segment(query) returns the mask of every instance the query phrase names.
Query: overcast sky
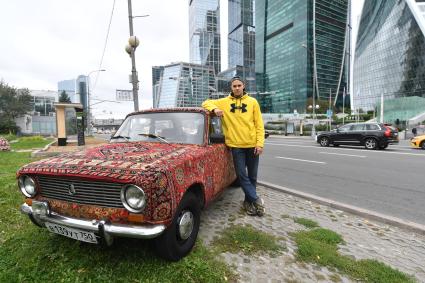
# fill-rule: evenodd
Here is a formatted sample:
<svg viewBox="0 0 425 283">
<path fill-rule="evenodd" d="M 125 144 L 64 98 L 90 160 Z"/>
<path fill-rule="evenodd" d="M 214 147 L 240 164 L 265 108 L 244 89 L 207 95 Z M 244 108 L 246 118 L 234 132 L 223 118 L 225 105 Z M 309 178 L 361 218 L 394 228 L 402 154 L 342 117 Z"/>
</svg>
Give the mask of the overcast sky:
<svg viewBox="0 0 425 283">
<path fill-rule="evenodd" d="M 128 13 L 127 0 L 115 0 L 110 32 L 102 64 L 100 65 L 114 0 L 0 0 L 0 79 L 14 87 L 38 90 L 57 90 L 57 81 L 74 79 L 79 75 L 85 75 L 94 70 L 106 68 L 105 72 L 91 74 L 91 94 L 93 98 L 115 100 L 115 89 L 132 89 L 127 77 L 131 72 L 131 61 L 124 49 L 129 36 Z M 151 66 L 164 65 L 174 62 L 189 60 L 188 0 L 133 0 L 133 16 L 149 14 L 149 18 L 134 18 L 134 34 L 140 38 L 140 44 L 136 52 L 136 64 L 140 82 L 139 98 L 141 109 L 152 107 Z M 133 110 L 133 102 L 122 102 L 120 103 L 101 103 L 93 106 L 93 113 L 98 117 L 110 117 L 121 118 Z M 227 68 L 227 0 L 220 0 L 221 5 L 222 59 L 222 67 Z M 353 0 L 353 31 L 364 0 Z"/>
</svg>

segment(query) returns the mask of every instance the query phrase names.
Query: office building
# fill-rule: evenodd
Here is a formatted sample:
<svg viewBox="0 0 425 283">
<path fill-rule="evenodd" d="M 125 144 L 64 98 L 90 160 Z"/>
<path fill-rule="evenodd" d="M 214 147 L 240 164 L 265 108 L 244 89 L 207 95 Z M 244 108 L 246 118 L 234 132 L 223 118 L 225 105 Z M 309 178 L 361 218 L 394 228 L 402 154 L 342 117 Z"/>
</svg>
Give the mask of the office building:
<svg viewBox="0 0 425 283">
<path fill-rule="evenodd" d="M 200 107 L 203 101 L 209 98 L 210 95 L 214 90 L 215 81 L 214 70 L 212 66 L 208 66 L 181 62 L 177 62 L 163 67 L 162 77 L 161 77 L 156 91 L 158 91 L 156 105 L 161 108 L 166 107 Z"/>
<path fill-rule="evenodd" d="M 189 35 L 190 63 L 211 66 L 213 67 L 215 74 L 219 73 L 221 69 L 220 34 L 220 9 L 219 0 L 189 0 Z"/>
<path fill-rule="evenodd" d="M 381 95 L 384 101 L 384 122 L 394 123 L 398 121 L 404 123 L 425 112 L 425 2 L 410 0 L 365 0 L 359 27 L 355 52 L 353 76 L 353 107 L 358 111 L 375 111 L 380 118 Z"/>
<path fill-rule="evenodd" d="M 344 88 L 347 92 L 349 81 L 349 59 L 350 33 L 347 32 L 350 25 L 350 0 L 314 0 L 310 1 L 300 0 L 287 1 L 283 0 L 266 0 L 262 1 L 255 1 L 255 30 L 256 34 L 255 49 L 255 61 L 257 96 L 263 112 L 272 113 L 308 113 L 308 106 L 312 104 L 313 92 L 314 89 L 315 100 L 331 100 L 332 105 L 341 105 Z M 349 102 L 345 101 L 345 107 L 348 107 Z"/>
</svg>

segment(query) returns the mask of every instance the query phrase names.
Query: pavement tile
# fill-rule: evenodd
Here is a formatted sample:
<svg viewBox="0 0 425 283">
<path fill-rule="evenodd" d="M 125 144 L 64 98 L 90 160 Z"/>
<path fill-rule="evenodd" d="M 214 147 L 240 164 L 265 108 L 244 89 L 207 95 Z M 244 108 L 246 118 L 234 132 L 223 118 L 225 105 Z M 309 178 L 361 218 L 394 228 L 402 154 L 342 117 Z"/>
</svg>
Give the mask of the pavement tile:
<svg viewBox="0 0 425 283">
<path fill-rule="evenodd" d="M 258 192 L 265 201 L 266 207 L 266 214 L 263 218 L 248 216 L 241 212 L 243 193 L 240 188 L 230 188 L 203 212 L 199 236 L 206 245 L 210 245 L 214 237 L 220 236 L 221 231 L 232 224 L 249 224 L 258 229 L 279 237 L 284 237 L 287 249 L 277 256 L 271 257 L 266 255 L 250 256 L 226 253 L 222 254 L 224 260 L 230 265 L 235 266 L 235 270 L 240 276 L 240 282 L 357 282 L 342 274 L 315 264 L 300 262 L 295 260 L 296 245 L 288 233 L 307 229 L 302 225 L 293 222 L 293 217 L 304 217 L 318 222 L 321 227 L 335 231 L 343 237 L 345 244 L 339 246 L 339 253 L 358 259 L 375 259 L 401 271 L 413 276 L 420 282 L 425 282 L 425 236 L 396 227 L 373 221 L 287 194 L 258 186 Z"/>
</svg>

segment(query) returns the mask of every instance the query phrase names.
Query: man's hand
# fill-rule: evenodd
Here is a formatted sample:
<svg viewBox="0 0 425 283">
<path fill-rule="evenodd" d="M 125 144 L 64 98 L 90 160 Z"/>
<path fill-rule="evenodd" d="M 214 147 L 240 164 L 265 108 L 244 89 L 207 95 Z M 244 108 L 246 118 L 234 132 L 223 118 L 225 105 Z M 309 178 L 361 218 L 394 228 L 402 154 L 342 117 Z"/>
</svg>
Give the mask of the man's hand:
<svg viewBox="0 0 425 283">
<path fill-rule="evenodd" d="M 263 148 L 261 147 L 255 147 L 254 151 L 254 155 L 261 155 L 263 151 Z"/>
<path fill-rule="evenodd" d="M 213 111 L 216 116 L 220 117 L 224 115 L 224 111 L 219 109 L 220 108 L 215 108 Z"/>
</svg>

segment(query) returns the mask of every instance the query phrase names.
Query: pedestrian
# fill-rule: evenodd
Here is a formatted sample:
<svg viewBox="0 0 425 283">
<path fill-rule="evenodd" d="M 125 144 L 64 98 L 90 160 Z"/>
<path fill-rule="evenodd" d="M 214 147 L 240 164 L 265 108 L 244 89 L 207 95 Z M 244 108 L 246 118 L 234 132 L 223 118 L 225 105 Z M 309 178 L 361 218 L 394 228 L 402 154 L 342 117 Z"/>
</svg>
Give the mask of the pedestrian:
<svg viewBox="0 0 425 283">
<path fill-rule="evenodd" d="M 417 131 L 416 127 L 413 127 L 412 130 L 413 135 L 416 136 L 417 132 Z"/>
<path fill-rule="evenodd" d="M 256 99 L 249 96 L 245 89 L 245 82 L 239 77 L 233 77 L 230 82 L 231 87 L 231 91 L 230 95 L 224 98 L 213 100 L 207 100 L 202 103 L 202 107 L 206 109 L 222 119 L 226 145 L 231 149 L 236 174 L 245 196 L 243 207 L 248 215 L 257 215 L 262 216 L 265 212 L 264 200 L 257 195 L 256 187 L 259 158 L 263 151 L 265 134 L 263 121 L 259 105 Z"/>
</svg>

